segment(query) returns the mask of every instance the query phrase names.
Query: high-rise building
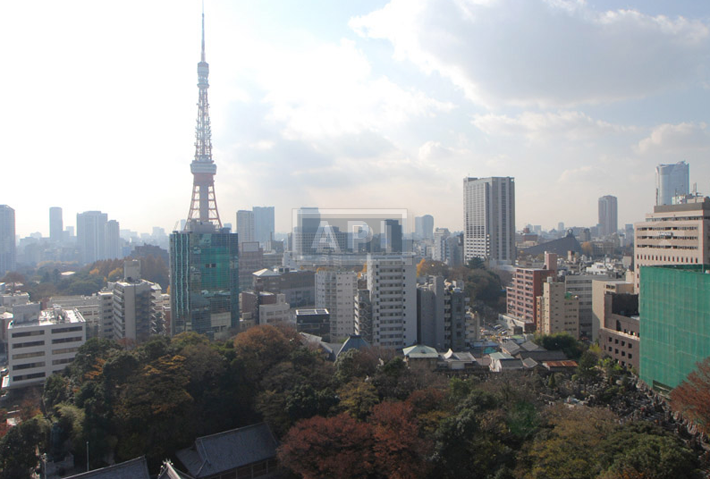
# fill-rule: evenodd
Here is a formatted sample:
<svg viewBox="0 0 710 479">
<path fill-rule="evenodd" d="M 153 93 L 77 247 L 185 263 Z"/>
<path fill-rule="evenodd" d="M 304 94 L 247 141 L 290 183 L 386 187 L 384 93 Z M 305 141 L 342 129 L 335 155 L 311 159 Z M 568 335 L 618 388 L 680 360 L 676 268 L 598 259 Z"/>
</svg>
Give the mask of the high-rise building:
<svg viewBox="0 0 710 479">
<path fill-rule="evenodd" d="M 254 240 L 259 242 L 264 247 L 267 243 L 273 239 L 273 235 L 275 231 L 275 221 L 274 206 L 255 206 L 252 208 L 254 220 Z"/>
<path fill-rule="evenodd" d="M 106 224 L 106 259 L 118 259 L 123 257 L 120 233 L 120 225 L 118 221 L 114 220 L 109 220 Z"/>
<path fill-rule="evenodd" d="M 236 231 L 238 235 L 238 240 L 240 244 L 246 242 L 250 243 L 255 241 L 255 216 L 252 211 L 244 210 L 238 210 L 236 214 Z"/>
<path fill-rule="evenodd" d="M 667 394 L 684 380 L 696 367 L 697 363 L 710 356 L 710 309 L 707 302 L 710 297 L 710 274 L 707 274 L 709 264 L 642 267 L 639 297 L 640 351 L 640 367 L 639 376 L 648 386 L 659 392 Z"/>
<path fill-rule="evenodd" d="M 636 292 L 640 287 L 640 275 L 643 266 L 649 266 L 679 264 L 710 264 L 710 198 L 700 196 L 684 204 L 654 206 L 654 213 L 646 214 L 646 220 L 635 224 L 634 249 L 634 261 L 636 277 Z"/>
<path fill-rule="evenodd" d="M 435 261 L 445 262 L 448 257 L 447 244 L 448 246 L 447 240 L 451 234 L 447 228 L 436 228 L 433 239 L 434 243 L 432 258 Z"/>
<path fill-rule="evenodd" d="M 689 194 L 689 166 L 686 162 L 682 161 L 675 164 L 661 164 L 656 167 L 656 205 L 672 205 L 674 196 L 683 196 Z"/>
<path fill-rule="evenodd" d="M 61 207 L 50 207 L 49 212 L 49 233 L 51 242 L 57 244 L 63 242 L 63 216 Z"/>
<path fill-rule="evenodd" d="M 369 292 L 371 313 L 371 344 L 388 348 L 401 348 L 415 344 L 417 340 L 416 283 L 416 268 L 408 257 L 393 255 L 367 255 L 367 288 Z M 363 327 L 356 326 L 356 334 L 364 334 Z"/>
<path fill-rule="evenodd" d="M 466 348 L 466 298 L 463 291 L 458 285 L 444 281 L 442 276 L 430 276 L 425 284 L 417 285 L 417 326 L 418 334 L 417 343 L 436 348 L 440 350 L 452 349 L 458 352 Z"/>
<path fill-rule="evenodd" d="M 330 339 L 335 340 L 345 338 L 354 333 L 355 298 L 357 294 L 357 274 L 352 271 L 323 270 L 316 271 L 315 280 L 315 307 L 327 309 L 330 314 Z"/>
<path fill-rule="evenodd" d="M 464 261 L 466 262 L 475 257 L 493 260 L 498 262 L 511 264 L 515 259 L 515 185 L 513 177 L 491 177 L 489 178 L 464 178 L 463 188 L 464 196 Z"/>
<path fill-rule="evenodd" d="M 15 213 L 14 209 L 6 205 L 0 205 L 0 277 L 5 275 L 7 272 L 15 270 L 16 266 L 15 220 Z"/>
<path fill-rule="evenodd" d="M 130 340 L 136 343 L 146 342 L 151 336 L 163 333 L 162 289 L 157 284 L 141 279 L 140 260 L 129 260 L 124 263 L 124 279 L 115 283 L 112 288 L 113 298 L 113 324 L 114 340 Z"/>
<path fill-rule="evenodd" d="M 403 251 L 403 237 L 402 226 L 398 220 L 392 219 L 386 219 L 384 222 L 384 231 L 382 236 L 381 251 L 389 254 L 401 254 Z"/>
<path fill-rule="evenodd" d="M 617 199 L 615 196 L 607 195 L 598 199 L 598 214 L 600 229 L 600 236 L 605 237 L 617 233 L 618 228 Z"/>
<path fill-rule="evenodd" d="M 567 274 L 564 278 L 566 292 L 578 297 L 579 299 L 579 332 L 580 338 L 584 338 L 596 340 L 596 330 L 593 326 L 593 282 L 607 280 L 611 278 L 605 274 Z"/>
<path fill-rule="evenodd" d="M 511 283 L 507 289 L 507 314 L 512 317 L 524 322 L 527 329 L 531 331 L 540 326 L 536 324 L 538 317 L 537 311 L 538 309 L 536 298 L 542 295 L 543 291 L 543 285 L 548 277 L 555 277 L 557 272 L 557 255 L 552 253 L 545 253 L 545 264 L 544 268 L 538 268 L 516 267 Z"/>
<path fill-rule="evenodd" d="M 106 228 L 108 220 L 107 214 L 99 211 L 88 211 L 86 212 L 77 214 L 77 243 L 80 253 L 81 263 L 88 264 L 107 258 L 106 245 Z"/>
<path fill-rule="evenodd" d="M 434 232 L 434 217 L 428 214 L 420 217 L 415 217 L 415 234 L 419 239 L 424 240 L 432 240 Z"/>
<path fill-rule="evenodd" d="M 239 327 L 239 312 L 238 235 L 223 229 L 217 208 L 214 186 L 216 166 L 213 162 L 208 97 L 207 93 L 209 70 L 205 57 L 204 13 L 202 19 L 202 39 L 201 60 L 198 64 L 198 83 L 199 93 L 195 156 L 191 166 L 193 177 L 193 190 L 189 214 L 183 231 L 175 231 L 170 236 L 171 303 L 170 326 L 171 336 L 186 331 L 194 331 L 213 337 L 224 337 Z"/>
</svg>

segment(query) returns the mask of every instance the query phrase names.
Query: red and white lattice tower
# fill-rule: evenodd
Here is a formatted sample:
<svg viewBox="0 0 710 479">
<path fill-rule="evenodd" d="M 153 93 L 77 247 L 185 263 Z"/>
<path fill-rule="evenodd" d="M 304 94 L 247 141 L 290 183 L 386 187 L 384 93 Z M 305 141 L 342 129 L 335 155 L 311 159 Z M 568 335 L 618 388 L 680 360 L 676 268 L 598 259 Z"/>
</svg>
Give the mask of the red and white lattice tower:
<svg viewBox="0 0 710 479">
<path fill-rule="evenodd" d="M 214 177 L 216 173 L 216 166 L 213 161 L 212 156 L 211 130 L 207 89 L 209 88 L 208 80 L 209 72 L 209 66 L 205 59 L 204 12 L 202 18 L 202 39 L 201 60 L 198 64 L 198 86 L 199 90 L 198 111 L 196 129 L 195 156 L 190 168 L 194 178 L 192 197 L 186 228 L 190 228 L 191 224 L 198 222 L 204 225 L 209 223 L 219 228 L 222 226 L 217 207 L 214 185 Z"/>
</svg>

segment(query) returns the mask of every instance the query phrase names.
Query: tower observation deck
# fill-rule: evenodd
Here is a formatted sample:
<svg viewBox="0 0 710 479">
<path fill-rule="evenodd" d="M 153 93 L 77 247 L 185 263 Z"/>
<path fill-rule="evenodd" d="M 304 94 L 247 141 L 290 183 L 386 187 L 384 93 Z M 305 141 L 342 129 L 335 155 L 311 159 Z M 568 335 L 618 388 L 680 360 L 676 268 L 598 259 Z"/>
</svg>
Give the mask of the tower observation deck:
<svg viewBox="0 0 710 479">
<path fill-rule="evenodd" d="M 202 18 L 202 33 L 201 58 L 198 64 L 198 87 L 199 91 L 198 110 L 195 138 L 195 155 L 191 165 L 191 171 L 193 175 L 193 189 L 189 212 L 186 225 L 186 230 L 195 230 L 199 225 L 203 227 L 211 225 L 216 228 L 222 227 L 217 207 L 214 185 L 214 177 L 216 173 L 216 166 L 213 161 L 212 156 L 211 128 L 209 114 L 208 87 L 209 66 L 205 58 L 205 45 L 204 12 Z"/>
</svg>

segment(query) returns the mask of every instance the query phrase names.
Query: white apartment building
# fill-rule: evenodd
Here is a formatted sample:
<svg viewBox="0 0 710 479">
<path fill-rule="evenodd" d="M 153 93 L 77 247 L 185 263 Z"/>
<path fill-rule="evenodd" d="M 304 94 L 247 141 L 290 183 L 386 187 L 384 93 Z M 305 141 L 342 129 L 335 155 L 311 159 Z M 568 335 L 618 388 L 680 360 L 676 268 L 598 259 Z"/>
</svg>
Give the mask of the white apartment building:
<svg viewBox="0 0 710 479">
<path fill-rule="evenodd" d="M 324 308 L 330 312 L 330 336 L 331 340 L 346 338 L 355 332 L 355 297 L 357 293 L 357 274 L 352 271 L 340 271 L 318 270 L 315 276 L 315 308 Z"/>
<path fill-rule="evenodd" d="M 401 348 L 416 344 L 417 338 L 416 268 L 410 257 L 395 255 L 367 255 L 367 286 L 370 293 L 371 319 L 371 329 L 372 344 L 390 348 Z"/>
<path fill-rule="evenodd" d="M 140 260 L 130 260 L 124 262 L 124 279 L 112 284 L 111 290 L 113 294 L 112 309 L 114 340 L 128 340 L 140 343 L 147 341 L 151 335 L 163 333 L 162 302 L 162 290 L 157 284 L 141 279 L 140 266 Z"/>
<path fill-rule="evenodd" d="M 488 178 L 464 178 L 463 182 L 464 230 L 464 263 L 475 257 L 492 260 L 499 263 L 512 264 L 516 259 L 515 242 L 515 185 L 513 177 L 492 177 Z"/>
<path fill-rule="evenodd" d="M 113 293 L 110 291 L 103 291 L 91 296 L 54 296 L 50 298 L 49 304 L 59 306 L 65 309 L 76 309 L 84 318 L 86 323 L 87 339 L 97 337 L 107 339 L 114 339 L 113 332 Z"/>
<path fill-rule="evenodd" d="M 8 327 L 8 347 L 9 373 L 3 380 L 3 388 L 22 387 L 35 384 L 41 384 L 53 373 L 61 371 L 72 362 L 80 346 L 86 342 L 86 323 L 81 314 L 76 310 L 66 310 L 59 307 L 47 310 L 42 311 L 37 319 L 30 321 L 18 322 L 12 321 Z"/>
</svg>

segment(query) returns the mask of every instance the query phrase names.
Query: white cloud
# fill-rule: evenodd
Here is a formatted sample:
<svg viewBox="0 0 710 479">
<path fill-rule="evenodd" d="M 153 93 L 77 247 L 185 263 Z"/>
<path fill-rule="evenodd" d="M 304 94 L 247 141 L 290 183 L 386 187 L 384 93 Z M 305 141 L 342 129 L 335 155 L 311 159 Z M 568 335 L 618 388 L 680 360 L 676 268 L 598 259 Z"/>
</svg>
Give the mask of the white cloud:
<svg viewBox="0 0 710 479">
<path fill-rule="evenodd" d="M 364 54 L 350 40 L 342 40 L 337 44 L 328 43 L 316 45 L 310 50 L 297 49 L 275 53 L 271 60 L 272 67 L 261 71 L 261 84 L 266 92 L 265 101 L 273 107 L 270 117 L 273 121 L 285 124 L 284 134 L 289 139 L 327 137 L 358 134 L 363 131 L 385 129 L 407 123 L 412 117 L 427 117 L 451 110 L 453 105 L 430 98 L 420 91 L 401 87 L 384 76 L 373 76 L 370 65 Z"/>
<path fill-rule="evenodd" d="M 475 115 L 472 122 L 477 128 L 489 135 L 514 136 L 522 136 L 531 141 L 542 141 L 552 139 L 558 141 L 563 138 L 570 141 L 584 141 L 597 139 L 605 136 L 634 130 L 634 128 L 610 123 L 599 120 L 595 120 L 586 114 L 578 111 L 560 111 L 556 113 L 549 112 L 545 113 L 525 112 L 515 117 L 491 114 Z"/>
<path fill-rule="evenodd" d="M 603 184 L 609 180 L 609 173 L 603 169 L 595 166 L 583 166 L 581 167 L 564 170 L 558 178 L 558 183 L 567 184 L 571 183 L 575 184 L 580 183 L 596 183 Z"/>
<path fill-rule="evenodd" d="M 677 124 L 663 124 L 655 127 L 649 136 L 639 141 L 637 148 L 639 153 L 643 154 L 686 153 L 690 151 L 705 150 L 710 150 L 710 129 L 706 123 L 693 123 L 685 122 Z"/>
<path fill-rule="evenodd" d="M 667 89 L 703 83 L 703 69 L 710 46 L 710 30 L 704 21 L 646 15 L 633 10 L 598 12 L 582 1 L 504 0 L 481 2 L 469 0 L 442 2 L 431 0 L 393 0 L 383 8 L 350 21 L 350 26 L 363 37 L 388 40 L 394 46 L 394 59 L 411 61 L 425 72 L 437 72 L 463 90 L 467 98 L 476 103 L 490 107 L 503 104 L 523 106 L 570 106 L 645 97 Z"/>
</svg>

